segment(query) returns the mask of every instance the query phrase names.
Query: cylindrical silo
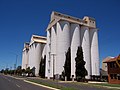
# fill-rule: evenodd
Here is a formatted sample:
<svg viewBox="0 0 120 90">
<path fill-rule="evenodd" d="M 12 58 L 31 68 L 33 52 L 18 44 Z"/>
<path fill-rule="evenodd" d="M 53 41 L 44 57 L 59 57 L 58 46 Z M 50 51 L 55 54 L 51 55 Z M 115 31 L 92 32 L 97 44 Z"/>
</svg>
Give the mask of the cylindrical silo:
<svg viewBox="0 0 120 90">
<path fill-rule="evenodd" d="M 28 65 L 31 69 L 32 65 L 33 55 L 32 56 L 33 47 L 32 43 L 29 48 L 29 65 Z"/>
<path fill-rule="evenodd" d="M 51 29 L 51 72 L 50 77 L 53 77 L 53 72 L 54 74 L 55 68 L 56 68 L 54 62 L 55 64 L 56 59 L 55 61 L 56 55 L 56 27 L 54 25 Z M 53 69 L 54 67 L 54 71 Z"/>
<path fill-rule="evenodd" d="M 39 76 L 39 70 L 41 57 L 42 53 L 40 52 L 42 51 L 41 44 L 39 43 L 34 43 L 35 45 L 35 60 L 34 58 L 35 66 L 34 64 L 35 68 L 35 75 L 38 76 Z"/>
<path fill-rule="evenodd" d="M 27 48 L 24 52 L 24 68 L 25 70 L 28 66 L 28 58 L 29 56 Z"/>
<path fill-rule="evenodd" d="M 92 75 L 100 75 L 99 70 L 99 57 L 98 44 L 98 30 L 96 29 L 90 29 L 90 34 L 91 48 L 91 63 L 92 71 Z"/>
<path fill-rule="evenodd" d="M 35 65 L 35 60 L 34 62 L 35 58 L 35 46 L 33 42 L 30 47 L 29 58 L 29 67 L 32 69 Z"/>
<path fill-rule="evenodd" d="M 25 52 L 24 50 L 22 53 L 22 69 L 25 69 L 25 54 L 24 56 Z"/>
<path fill-rule="evenodd" d="M 79 45 L 80 47 L 80 26 L 77 24 L 71 24 L 71 75 L 74 75 L 75 78 L 75 67 L 76 69 L 75 64 L 75 60 L 78 47 Z"/>
<path fill-rule="evenodd" d="M 91 66 L 90 53 L 90 47 L 89 34 L 89 28 L 85 26 L 81 26 L 81 39 L 82 43 L 81 44 L 83 51 L 84 61 L 86 62 L 85 67 L 88 73 L 88 76 L 85 77 L 88 79 L 90 79 L 91 71 Z"/>
<path fill-rule="evenodd" d="M 45 68 L 46 66 L 45 74 L 45 78 L 46 76 L 49 80 L 50 76 L 49 73 L 50 75 L 50 54 L 51 42 L 50 43 L 51 39 L 51 30 L 47 30 L 47 38 L 46 51 L 46 65 Z"/>
<path fill-rule="evenodd" d="M 29 62 L 29 50 L 27 50 L 27 67 L 25 68 L 28 68 Z"/>
<path fill-rule="evenodd" d="M 63 68 L 65 61 L 66 55 L 65 55 L 68 50 L 68 49 L 70 46 L 70 26 L 69 22 L 65 21 L 61 21 L 57 22 L 57 28 L 56 26 L 57 32 L 57 49 L 56 53 L 57 51 L 56 60 L 56 67 L 55 74 L 61 74 L 64 69 L 64 66 Z"/>
</svg>

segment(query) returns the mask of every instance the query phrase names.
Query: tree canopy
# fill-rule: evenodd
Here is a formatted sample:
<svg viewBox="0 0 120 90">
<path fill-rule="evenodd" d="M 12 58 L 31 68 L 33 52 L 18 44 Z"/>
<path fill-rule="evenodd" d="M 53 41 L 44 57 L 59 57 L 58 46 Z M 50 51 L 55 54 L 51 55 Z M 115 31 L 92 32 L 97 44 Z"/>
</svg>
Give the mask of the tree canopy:
<svg viewBox="0 0 120 90">
<path fill-rule="evenodd" d="M 67 78 L 67 80 L 70 80 L 71 72 L 71 50 L 69 46 L 67 53 L 66 54 L 66 58 L 64 66 L 64 73 Z"/>
<path fill-rule="evenodd" d="M 77 52 L 75 60 L 76 62 L 76 73 L 75 71 L 76 75 L 76 78 L 77 80 L 82 79 L 84 79 L 87 74 L 88 76 L 88 73 L 85 67 L 86 62 L 84 60 L 82 47 L 80 46 L 79 45 Z"/>
</svg>

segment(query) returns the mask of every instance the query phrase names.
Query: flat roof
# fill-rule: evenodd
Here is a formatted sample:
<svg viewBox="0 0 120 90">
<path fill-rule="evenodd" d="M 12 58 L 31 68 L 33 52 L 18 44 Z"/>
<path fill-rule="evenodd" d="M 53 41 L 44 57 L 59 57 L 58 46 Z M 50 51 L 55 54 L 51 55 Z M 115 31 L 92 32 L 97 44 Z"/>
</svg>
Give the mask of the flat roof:
<svg viewBox="0 0 120 90">
<path fill-rule="evenodd" d="M 46 44 L 47 42 L 47 38 L 43 36 L 33 35 L 32 34 L 30 45 L 35 42 L 40 43 L 42 43 Z"/>
<path fill-rule="evenodd" d="M 87 21 L 88 19 L 91 20 L 95 21 L 95 19 L 91 17 L 86 16 L 85 15 L 83 19 L 78 18 L 68 15 L 64 14 L 54 11 L 53 11 L 51 15 L 51 19 L 49 24 L 46 30 L 48 30 L 59 21 L 62 20 L 68 21 L 69 22 L 78 24 L 87 26 L 92 28 L 96 28 L 96 25 L 92 25 L 88 23 L 85 19 L 86 18 L 88 18 Z"/>
</svg>

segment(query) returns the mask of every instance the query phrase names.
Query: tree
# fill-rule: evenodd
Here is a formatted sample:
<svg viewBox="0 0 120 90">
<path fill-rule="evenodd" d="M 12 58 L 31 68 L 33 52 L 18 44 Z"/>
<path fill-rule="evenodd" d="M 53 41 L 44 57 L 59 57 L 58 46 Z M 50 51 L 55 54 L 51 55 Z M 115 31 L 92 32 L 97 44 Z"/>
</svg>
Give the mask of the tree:
<svg viewBox="0 0 120 90">
<path fill-rule="evenodd" d="M 0 73 L 4 73 L 5 70 L 3 68 L 0 72 Z"/>
<path fill-rule="evenodd" d="M 43 78 L 45 78 L 45 71 L 46 59 L 46 55 L 45 55 L 43 60 L 43 57 L 41 58 L 40 67 L 39 75 Z"/>
<path fill-rule="evenodd" d="M 22 67 L 20 66 L 18 66 L 16 72 L 18 75 L 22 75 Z"/>
<path fill-rule="evenodd" d="M 27 73 L 29 77 L 31 72 L 31 70 L 30 67 L 26 68 L 25 74 L 26 73 Z"/>
<path fill-rule="evenodd" d="M 69 46 L 67 53 L 66 54 L 66 58 L 64 66 L 64 73 L 67 78 L 67 80 L 70 80 L 71 72 L 71 50 Z"/>
<path fill-rule="evenodd" d="M 35 76 L 35 69 L 37 68 L 33 67 L 31 70 L 32 75 Z"/>
<path fill-rule="evenodd" d="M 86 62 L 84 60 L 82 47 L 81 46 L 79 47 L 78 48 L 75 60 L 76 62 L 76 70 L 75 74 L 76 72 L 76 78 L 78 82 L 80 79 L 85 79 L 85 76 L 89 74 L 88 73 L 86 69 L 85 70 L 85 66 Z"/>
</svg>

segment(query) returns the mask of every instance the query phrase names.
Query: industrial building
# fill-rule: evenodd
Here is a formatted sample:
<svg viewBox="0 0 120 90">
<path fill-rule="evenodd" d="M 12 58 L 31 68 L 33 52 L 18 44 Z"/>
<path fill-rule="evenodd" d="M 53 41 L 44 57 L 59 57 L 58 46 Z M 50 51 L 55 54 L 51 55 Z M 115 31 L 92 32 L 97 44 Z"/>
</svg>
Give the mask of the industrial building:
<svg viewBox="0 0 120 90">
<path fill-rule="evenodd" d="M 75 61 L 77 50 L 79 46 L 82 46 L 83 51 L 84 59 L 86 63 L 85 68 L 86 68 L 88 72 L 88 76 L 85 77 L 90 80 L 90 76 L 95 75 L 93 76 L 98 76 L 100 75 L 99 70 L 99 59 L 98 40 L 98 30 L 96 27 L 96 23 L 95 19 L 90 17 L 86 16 L 82 19 L 81 19 L 67 15 L 56 12 L 52 12 L 51 17 L 50 23 L 48 25 L 47 30 L 46 28 L 47 34 L 47 42 L 45 36 L 44 38 L 39 36 L 32 36 L 31 40 L 29 44 L 29 51 L 28 49 L 29 56 L 28 63 L 23 64 L 22 68 L 23 67 L 28 64 L 31 68 L 34 67 L 36 68 L 36 75 L 38 75 L 39 69 L 39 65 L 40 59 L 42 54 L 46 55 L 46 59 L 45 76 L 47 78 L 53 78 L 53 76 L 57 75 L 57 76 L 61 75 L 63 70 L 64 70 L 65 56 L 65 54 L 70 46 L 71 50 L 71 77 L 74 77 L 75 79 Z M 37 39 L 45 39 L 42 41 Z M 23 52 L 23 57 L 24 57 L 24 53 Z M 24 58 L 23 59 L 23 63 L 24 63 Z"/>
<path fill-rule="evenodd" d="M 22 66 L 23 69 L 27 69 L 25 68 L 30 67 L 31 70 L 33 67 L 35 67 L 35 75 L 38 76 L 39 75 L 39 71 L 40 63 L 42 55 L 44 56 L 45 54 L 45 50 L 44 49 L 46 42 L 46 37 L 36 35 L 32 35 L 31 40 L 29 44 L 28 43 L 24 45 L 26 46 L 24 47 L 23 51 Z"/>
<path fill-rule="evenodd" d="M 29 43 L 27 42 L 23 44 L 25 45 L 24 46 L 22 54 L 22 69 L 26 69 L 28 67 L 28 63 L 29 57 L 28 59 L 29 55 L 28 53 L 29 49 Z"/>
<path fill-rule="evenodd" d="M 64 69 L 63 67 L 65 62 L 65 54 L 70 46 L 71 50 L 71 76 L 74 76 L 75 78 L 75 59 L 78 47 L 78 46 L 82 46 L 83 49 L 84 59 L 86 63 L 86 65 L 85 66 L 88 72 L 88 76 L 85 77 L 88 79 L 90 79 L 90 76 L 93 75 L 97 76 L 100 75 L 99 70 L 99 58 L 98 41 L 98 30 L 96 27 L 96 22 L 94 18 L 88 17 L 86 16 L 82 19 L 77 18 L 67 15 L 56 12 L 52 12 L 51 17 L 51 19 L 46 31 L 47 31 L 47 36 L 46 53 L 46 77 L 51 78 L 55 75 L 61 75 L 61 74 Z"/>
</svg>

